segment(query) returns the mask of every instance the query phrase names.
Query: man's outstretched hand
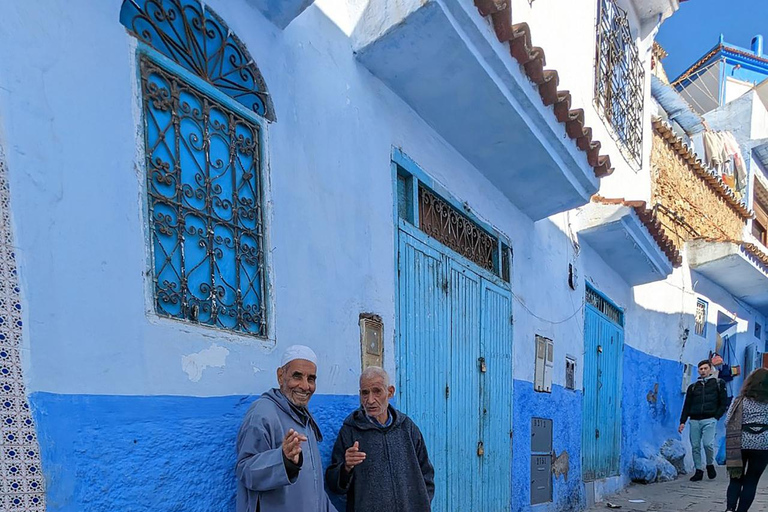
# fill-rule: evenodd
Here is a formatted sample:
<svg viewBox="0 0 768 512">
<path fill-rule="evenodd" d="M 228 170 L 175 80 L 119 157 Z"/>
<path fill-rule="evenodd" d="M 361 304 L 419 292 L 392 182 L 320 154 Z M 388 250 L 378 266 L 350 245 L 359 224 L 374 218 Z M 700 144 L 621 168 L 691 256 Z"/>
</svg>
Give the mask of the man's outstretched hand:
<svg viewBox="0 0 768 512">
<path fill-rule="evenodd" d="M 358 465 L 364 461 L 366 457 L 365 453 L 359 450 L 359 444 L 356 440 L 353 445 L 345 451 L 345 469 L 348 473 L 351 472 L 354 467 Z"/>
<path fill-rule="evenodd" d="M 291 429 L 290 428 L 283 440 L 282 449 L 284 454 L 287 459 L 298 465 L 301 452 L 301 443 L 307 441 L 307 437 Z"/>
</svg>

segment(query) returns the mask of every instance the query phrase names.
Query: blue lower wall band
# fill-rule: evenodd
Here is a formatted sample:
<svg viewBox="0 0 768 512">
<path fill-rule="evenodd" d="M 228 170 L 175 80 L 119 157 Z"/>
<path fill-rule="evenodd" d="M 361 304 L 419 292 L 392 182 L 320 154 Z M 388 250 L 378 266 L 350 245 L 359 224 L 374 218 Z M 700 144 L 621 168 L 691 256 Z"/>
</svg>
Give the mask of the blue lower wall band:
<svg viewBox="0 0 768 512">
<path fill-rule="evenodd" d="M 38 427 L 43 469 L 46 477 L 48 510 L 57 512 L 120 511 L 232 512 L 234 508 L 235 478 L 234 474 L 236 434 L 245 412 L 256 396 L 193 397 L 175 396 L 70 395 L 36 392 L 29 397 Z M 568 472 L 553 477 L 553 503 L 542 506 L 542 510 L 579 510 L 587 504 L 581 475 L 581 438 L 582 392 L 554 385 L 551 393 L 535 392 L 531 382 L 515 380 L 513 386 L 512 511 L 530 511 L 530 452 L 531 419 L 537 417 L 553 419 L 553 449 L 556 455 L 568 454 Z M 621 469 L 625 474 L 633 457 L 654 453 L 665 440 L 675 436 L 684 395 L 681 391 L 682 364 L 651 356 L 626 346 L 624 354 Z M 359 403 L 356 395 L 315 395 L 310 405 L 325 436 L 320 448 L 326 465 L 342 421 Z"/>
</svg>

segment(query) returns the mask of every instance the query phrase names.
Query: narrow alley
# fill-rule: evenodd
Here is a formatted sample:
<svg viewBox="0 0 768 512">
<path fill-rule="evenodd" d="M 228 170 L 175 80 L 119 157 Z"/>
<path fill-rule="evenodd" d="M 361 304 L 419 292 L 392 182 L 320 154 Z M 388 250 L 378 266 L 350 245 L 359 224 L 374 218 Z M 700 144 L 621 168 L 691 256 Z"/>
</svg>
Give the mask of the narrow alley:
<svg viewBox="0 0 768 512">
<path fill-rule="evenodd" d="M 707 512 L 723 512 L 725 508 L 725 498 L 728 481 L 727 473 L 724 467 L 718 467 L 718 477 L 713 481 L 690 482 L 686 476 L 682 476 L 674 481 L 647 485 L 637 484 L 632 484 L 621 492 L 605 500 L 594 505 L 588 512 L 612 510 L 607 503 L 620 506 L 622 511 Z M 768 494 L 763 490 L 768 482 L 768 477 L 764 474 L 751 510 L 758 511 L 768 511 Z"/>
</svg>

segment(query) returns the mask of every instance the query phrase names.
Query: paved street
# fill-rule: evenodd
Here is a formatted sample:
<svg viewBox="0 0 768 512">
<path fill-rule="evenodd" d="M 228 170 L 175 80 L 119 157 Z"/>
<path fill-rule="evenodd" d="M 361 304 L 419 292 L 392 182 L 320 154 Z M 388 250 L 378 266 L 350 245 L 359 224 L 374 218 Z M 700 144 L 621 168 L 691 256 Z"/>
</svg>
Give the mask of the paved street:
<svg viewBox="0 0 768 512">
<path fill-rule="evenodd" d="M 687 476 L 683 476 L 676 481 L 646 485 L 634 484 L 622 492 L 613 496 L 589 509 L 590 512 L 611 510 L 607 507 L 607 502 L 621 506 L 622 511 L 702 512 L 725 512 L 725 497 L 728 481 L 725 468 L 718 468 L 718 478 L 713 481 L 706 480 L 699 482 L 690 482 Z M 757 496 L 750 510 L 756 512 L 763 512 L 768 511 L 768 477 L 764 474 L 757 492 Z M 645 500 L 641 503 L 633 503 L 628 500 Z"/>
</svg>

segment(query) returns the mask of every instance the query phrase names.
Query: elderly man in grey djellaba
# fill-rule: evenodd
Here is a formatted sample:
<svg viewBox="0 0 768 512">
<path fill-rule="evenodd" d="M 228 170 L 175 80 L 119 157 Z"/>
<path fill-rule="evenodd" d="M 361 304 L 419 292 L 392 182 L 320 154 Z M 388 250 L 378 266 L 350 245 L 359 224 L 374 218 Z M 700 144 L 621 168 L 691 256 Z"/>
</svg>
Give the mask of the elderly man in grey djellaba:
<svg viewBox="0 0 768 512">
<path fill-rule="evenodd" d="M 330 490 L 335 493 L 347 495 L 347 512 L 429 512 L 434 494 L 434 469 L 429 459 L 426 445 L 420 430 L 410 418 L 388 403 L 394 395 L 395 389 L 390 383 L 388 375 L 381 367 L 367 367 L 360 376 L 360 395 L 361 407 L 346 418 L 341 428 L 332 453 L 332 461 L 326 472 L 326 481 Z"/>
<path fill-rule="evenodd" d="M 261 395 L 251 406 L 245 416 L 237 437 L 237 456 L 236 473 L 238 485 L 236 503 L 236 512 L 336 512 L 324 490 L 322 469 L 318 444 L 322 439 L 321 432 L 307 406 L 316 388 L 316 355 L 308 346 L 294 345 L 285 350 L 277 376 L 279 386 Z"/>
</svg>

